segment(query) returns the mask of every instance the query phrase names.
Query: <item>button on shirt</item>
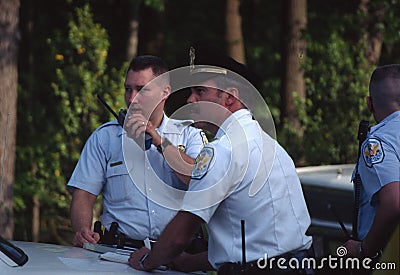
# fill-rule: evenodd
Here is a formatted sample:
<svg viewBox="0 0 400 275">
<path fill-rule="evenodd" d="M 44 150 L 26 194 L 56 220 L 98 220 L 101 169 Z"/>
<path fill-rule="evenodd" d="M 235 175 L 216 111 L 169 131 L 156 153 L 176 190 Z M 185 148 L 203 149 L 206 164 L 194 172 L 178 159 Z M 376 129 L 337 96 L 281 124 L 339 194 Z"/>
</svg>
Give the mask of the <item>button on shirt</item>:
<svg viewBox="0 0 400 275">
<path fill-rule="evenodd" d="M 360 206 L 358 220 L 358 233 L 360 239 L 364 239 L 370 229 L 374 219 L 377 207 L 379 203 L 377 193 L 381 188 L 387 184 L 400 181 L 400 110 L 388 116 L 376 125 L 372 127 L 367 135 L 366 139 L 362 144 L 359 162 L 358 169 L 362 182 L 360 193 Z"/>
<path fill-rule="evenodd" d="M 190 212 L 200 217 L 206 222 L 209 235 L 209 261 L 217 270 L 224 262 L 238 262 L 242 260 L 241 239 L 241 220 L 245 221 L 246 251 L 247 261 L 257 260 L 265 255 L 271 257 L 298 250 L 307 249 L 311 246 L 311 237 L 304 235 L 310 224 L 310 219 L 299 180 L 292 160 L 280 145 L 263 131 L 248 110 L 239 110 L 233 114 L 225 121 L 216 135 L 217 139 L 205 146 L 200 154 L 213 158 L 210 162 L 205 161 L 202 165 L 208 168 L 207 173 L 196 165 L 194 171 L 195 177 L 190 181 L 189 190 L 183 201 L 183 210 Z"/>
<path fill-rule="evenodd" d="M 132 180 L 128 172 L 122 146 L 123 128 L 115 121 L 100 126 L 91 136 L 86 143 L 76 167 L 68 183 L 68 187 L 79 188 L 97 196 L 102 192 L 103 206 L 103 212 L 101 218 L 102 223 L 107 229 L 115 220 L 119 225 L 118 230 L 131 238 L 142 240 L 146 238 L 157 239 L 168 222 L 172 219 L 176 212 L 148 199 L 137 187 Z M 187 148 L 185 154 L 195 158 L 203 146 L 203 139 L 199 129 L 189 126 L 190 121 L 181 121 L 170 119 L 165 116 L 158 130 L 161 136 L 169 139 L 173 145 L 183 145 Z M 163 155 L 159 153 L 154 145 L 145 153 L 147 157 L 146 168 L 159 176 L 166 184 L 179 188 L 187 187 L 180 181 L 164 159 Z M 142 184 L 146 185 L 146 177 Z M 146 192 L 152 192 L 151 188 Z"/>
</svg>

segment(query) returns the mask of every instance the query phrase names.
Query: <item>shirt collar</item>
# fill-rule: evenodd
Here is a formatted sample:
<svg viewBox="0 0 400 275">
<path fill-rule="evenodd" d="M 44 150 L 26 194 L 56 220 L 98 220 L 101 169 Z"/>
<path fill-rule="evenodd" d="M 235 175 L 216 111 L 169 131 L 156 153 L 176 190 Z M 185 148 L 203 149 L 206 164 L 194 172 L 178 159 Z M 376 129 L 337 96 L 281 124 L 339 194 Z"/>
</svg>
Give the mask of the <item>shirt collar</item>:
<svg viewBox="0 0 400 275">
<path fill-rule="evenodd" d="M 241 109 L 231 114 L 221 125 L 215 136 L 215 138 L 219 138 L 222 137 L 229 128 L 233 122 L 237 121 L 245 117 L 250 117 L 251 119 L 252 115 L 251 112 L 247 109 Z"/>
<path fill-rule="evenodd" d="M 386 117 L 376 125 L 372 126 L 370 130 L 370 134 L 371 133 L 375 131 L 386 124 L 388 122 L 394 119 L 400 119 L 400 110 L 398 111 L 396 111 Z"/>
<path fill-rule="evenodd" d="M 157 128 L 156 129 L 156 130 L 159 134 L 163 132 L 166 125 L 167 125 L 169 118 L 165 115 L 167 114 L 163 113 L 163 118 L 161 123 L 159 127 Z"/>
</svg>

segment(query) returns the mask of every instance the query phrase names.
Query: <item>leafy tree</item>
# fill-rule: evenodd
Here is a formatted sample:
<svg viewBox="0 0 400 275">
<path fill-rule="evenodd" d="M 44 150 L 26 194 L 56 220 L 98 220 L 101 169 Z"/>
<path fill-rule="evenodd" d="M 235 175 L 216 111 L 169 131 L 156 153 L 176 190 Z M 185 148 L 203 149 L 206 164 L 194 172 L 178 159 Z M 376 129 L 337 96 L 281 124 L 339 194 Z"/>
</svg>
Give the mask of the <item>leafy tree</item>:
<svg viewBox="0 0 400 275">
<path fill-rule="evenodd" d="M 95 97 L 97 93 L 102 94 L 110 105 L 116 110 L 123 105 L 121 91 L 124 73 L 114 68 L 125 68 L 127 41 L 137 33 L 128 33 L 130 20 L 137 20 L 139 31 L 138 41 L 139 54 L 150 52 L 162 56 L 172 68 L 188 65 L 188 50 L 191 43 L 198 40 L 207 41 L 222 49 L 226 47 L 225 34 L 226 1 L 146 0 L 119 1 L 115 0 L 103 1 L 77 0 L 53 1 L 50 6 L 46 0 L 21 0 L 22 39 L 19 64 L 17 151 L 15 190 L 15 238 L 20 239 L 33 239 L 36 234 L 41 241 L 62 242 L 60 235 L 70 231 L 69 220 L 70 194 L 64 189 L 74 167 L 84 143 L 89 135 L 99 124 L 112 118 Z M 273 115 L 278 129 L 278 139 L 297 163 L 304 156 L 304 165 L 347 163 L 354 162 L 356 155 L 356 134 L 358 121 L 363 118 L 372 119 L 366 109 L 364 98 L 368 91 L 369 75 L 376 65 L 400 62 L 400 41 L 398 33 L 400 26 L 398 0 L 362 0 L 368 12 L 360 12 L 360 1 L 330 0 L 329 5 L 319 0 L 307 0 L 307 30 L 304 34 L 307 44 L 307 62 L 303 64 L 306 88 L 306 99 L 295 98 L 297 116 L 304 130 L 303 138 L 281 116 L 281 76 L 284 65 L 281 47 L 285 32 L 281 29 L 284 11 L 280 1 L 242 0 L 240 4 L 240 14 L 242 21 L 246 63 L 264 78 L 261 92 Z M 379 60 L 372 64 L 368 59 L 368 47 L 376 37 L 380 38 L 381 48 Z M 36 213 L 32 220 L 40 220 L 40 224 L 32 225 L 31 216 Z"/>
<path fill-rule="evenodd" d="M 46 122 L 42 129 L 48 138 L 44 140 L 37 140 L 33 145 L 20 148 L 19 155 L 20 160 L 24 165 L 18 180 L 19 185 L 17 201 L 19 214 L 28 214 L 31 208 L 27 207 L 36 195 L 40 204 L 35 207 L 40 207 L 41 235 L 39 239 L 43 241 L 64 243 L 72 238 L 64 238 L 59 235 L 69 231 L 69 214 L 70 196 L 65 187 L 66 181 L 70 176 L 79 156 L 84 143 L 90 134 L 101 122 L 111 117 L 96 98 L 96 94 L 101 94 L 113 106 L 122 106 L 121 97 L 121 72 L 112 68 L 108 69 L 106 62 L 109 45 L 107 32 L 98 24 L 93 22 L 93 16 L 88 4 L 80 8 L 76 8 L 76 13 L 69 19 L 67 33 L 60 29 L 51 38 L 47 39 L 50 57 L 54 66 L 54 77 L 50 85 L 47 89 L 50 105 L 42 105 L 43 112 L 52 114 L 46 117 Z M 17 233 L 22 237 L 29 239 L 29 233 L 30 223 L 26 227 L 17 229 Z M 31 132 L 37 131 L 32 127 Z M 39 119 L 43 117 L 39 112 Z"/>
</svg>

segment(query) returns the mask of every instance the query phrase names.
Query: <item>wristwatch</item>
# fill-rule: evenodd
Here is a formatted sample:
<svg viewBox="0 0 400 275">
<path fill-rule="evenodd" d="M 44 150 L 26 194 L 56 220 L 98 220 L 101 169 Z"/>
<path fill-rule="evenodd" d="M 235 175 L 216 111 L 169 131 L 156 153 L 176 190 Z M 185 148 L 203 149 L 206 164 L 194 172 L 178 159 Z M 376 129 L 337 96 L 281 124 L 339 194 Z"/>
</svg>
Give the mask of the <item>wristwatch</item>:
<svg viewBox="0 0 400 275">
<path fill-rule="evenodd" d="M 143 255 L 140 259 L 138 263 L 140 268 L 143 270 L 146 270 L 144 266 L 144 261 L 148 258 L 149 254 L 150 253 L 147 253 Z"/>
<path fill-rule="evenodd" d="M 158 152 L 163 153 L 163 149 L 164 151 L 165 149 L 168 145 L 174 145 L 166 138 L 162 138 L 162 143 L 159 145 L 157 147 Z"/>
</svg>

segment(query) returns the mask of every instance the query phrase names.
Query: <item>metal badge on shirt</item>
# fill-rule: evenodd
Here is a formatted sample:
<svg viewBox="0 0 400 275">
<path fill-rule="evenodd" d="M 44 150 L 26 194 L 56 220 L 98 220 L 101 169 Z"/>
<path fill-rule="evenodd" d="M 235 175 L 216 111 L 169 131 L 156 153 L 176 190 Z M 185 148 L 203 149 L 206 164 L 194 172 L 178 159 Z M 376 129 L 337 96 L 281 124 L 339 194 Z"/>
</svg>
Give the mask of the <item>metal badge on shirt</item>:
<svg viewBox="0 0 400 275">
<path fill-rule="evenodd" d="M 196 158 L 192 172 L 191 178 L 194 179 L 201 179 L 207 173 L 214 155 L 214 151 L 212 147 L 204 147 Z"/>
<path fill-rule="evenodd" d="M 178 145 L 177 146 L 177 147 L 179 151 L 180 152 L 185 153 L 186 149 L 186 146 L 181 144 L 180 144 Z"/>
<path fill-rule="evenodd" d="M 384 157 L 384 152 L 381 143 L 381 141 L 375 138 L 370 138 L 364 145 L 362 150 L 363 154 L 363 157 L 365 162 L 368 167 L 372 167 L 375 164 L 377 164 L 383 161 Z"/>
<path fill-rule="evenodd" d="M 201 131 L 200 130 L 200 134 L 203 142 L 203 145 L 207 145 L 209 143 L 208 140 L 207 136 L 206 136 L 205 132 Z"/>
</svg>

